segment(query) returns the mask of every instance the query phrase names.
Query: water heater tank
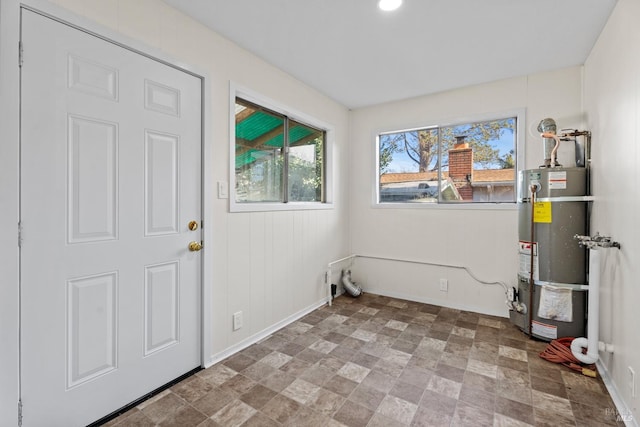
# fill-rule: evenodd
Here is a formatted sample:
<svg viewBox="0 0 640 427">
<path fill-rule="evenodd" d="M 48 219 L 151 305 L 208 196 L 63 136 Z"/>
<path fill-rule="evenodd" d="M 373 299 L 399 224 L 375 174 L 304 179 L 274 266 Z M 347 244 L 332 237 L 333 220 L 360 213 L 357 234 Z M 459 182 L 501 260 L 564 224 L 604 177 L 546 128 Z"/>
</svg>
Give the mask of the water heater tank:
<svg viewBox="0 0 640 427">
<path fill-rule="evenodd" d="M 542 339 L 549 340 L 565 336 L 579 337 L 584 335 L 586 320 L 586 252 L 573 237 L 587 234 L 587 170 L 583 168 L 542 168 L 520 171 L 518 183 L 518 216 L 519 240 L 518 299 L 527 308 L 525 313 L 514 311 L 510 313 L 511 321 L 525 332 Z"/>
</svg>

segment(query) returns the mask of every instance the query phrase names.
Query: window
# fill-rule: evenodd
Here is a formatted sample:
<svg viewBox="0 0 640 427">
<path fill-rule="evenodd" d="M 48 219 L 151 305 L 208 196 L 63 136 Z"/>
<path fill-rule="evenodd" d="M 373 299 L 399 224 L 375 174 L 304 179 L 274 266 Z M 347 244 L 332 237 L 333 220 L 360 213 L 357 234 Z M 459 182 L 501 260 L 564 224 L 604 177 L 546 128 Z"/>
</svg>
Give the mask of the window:
<svg viewBox="0 0 640 427">
<path fill-rule="evenodd" d="M 516 180 L 518 161 L 518 114 L 502 118 L 476 121 L 444 126 L 433 126 L 378 134 L 378 193 L 377 203 L 389 203 L 435 204 L 450 203 L 485 203 L 516 202 Z"/>
<path fill-rule="evenodd" d="M 234 204 L 272 206 L 276 204 L 320 204 L 326 201 L 326 148 L 327 131 L 319 126 L 312 125 L 290 115 L 267 108 L 237 96 L 235 102 L 235 133 L 234 150 L 235 186 Z"/>
</svg>

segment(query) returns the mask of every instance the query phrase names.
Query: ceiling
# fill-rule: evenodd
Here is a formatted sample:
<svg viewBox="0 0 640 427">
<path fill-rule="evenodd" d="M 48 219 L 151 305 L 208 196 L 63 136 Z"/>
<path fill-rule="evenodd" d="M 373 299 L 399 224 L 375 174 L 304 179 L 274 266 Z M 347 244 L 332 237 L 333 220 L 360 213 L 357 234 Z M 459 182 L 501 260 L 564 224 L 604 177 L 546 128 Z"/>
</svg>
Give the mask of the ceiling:
<svg viewBox="0 0 640 427">
<path fill-rule="evenodd" d="M 380 12 L 375 0 L 166 0 L 164 1 L 270 63 L 349 108 L 353 109 L 521 75 L 583 64 L 615 5 L 616 0 L 405 0 L 401 8 L 392 12 Z"/>
</svg>

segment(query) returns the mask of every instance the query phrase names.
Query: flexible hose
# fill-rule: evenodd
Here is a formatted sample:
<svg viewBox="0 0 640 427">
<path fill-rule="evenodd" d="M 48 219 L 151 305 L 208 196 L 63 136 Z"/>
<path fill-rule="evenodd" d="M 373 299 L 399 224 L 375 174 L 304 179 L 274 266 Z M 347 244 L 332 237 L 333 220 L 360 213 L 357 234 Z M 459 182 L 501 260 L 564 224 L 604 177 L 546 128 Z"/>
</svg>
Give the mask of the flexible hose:
<svg viewBox="0 0 640 427">
<path fill-rule="evenodd" d="M 580 362 L 573 354 L 571 350 L 571 342 L 575 339 L 572 337 L 564 337 L 552 341 L 539 355 L 542 358 L 548 361 L 561 364 L 586 376 L 595 377 L 597 376 L 595 366 L 594 364 L 583 366 Z"/>
<path fill-rule="evenodd" d="M 560 139 L 555 133 L 549 132 L 545 132 L 540 135 L 544 138 L 551 138 L 555 140 L 555 145 L 552 150 L 551 153 L 551 161 L 550 166 L 553 167 L 557 165 L 557 153 L 560 143 Z"/>
</svg>

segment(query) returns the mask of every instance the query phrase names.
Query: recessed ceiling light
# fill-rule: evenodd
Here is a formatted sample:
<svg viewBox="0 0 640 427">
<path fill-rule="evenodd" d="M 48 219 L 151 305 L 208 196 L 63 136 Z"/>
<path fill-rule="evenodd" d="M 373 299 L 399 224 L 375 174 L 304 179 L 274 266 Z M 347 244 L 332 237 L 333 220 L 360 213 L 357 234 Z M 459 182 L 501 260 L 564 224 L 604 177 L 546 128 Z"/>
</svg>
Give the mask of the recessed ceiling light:
<svg viewBox="0 0 640 427">
<path fill-rule="evenodd" d="M 392 11 L 398 9 L 402 4 L 402 0 L 379 0 L 378 5 L 379 8 L 384 11 Z"/>
</svg>

